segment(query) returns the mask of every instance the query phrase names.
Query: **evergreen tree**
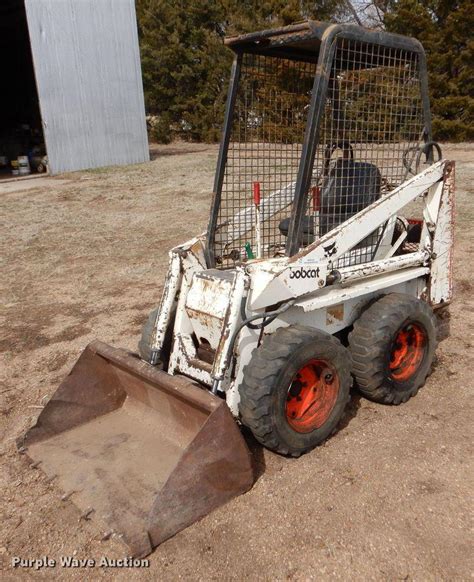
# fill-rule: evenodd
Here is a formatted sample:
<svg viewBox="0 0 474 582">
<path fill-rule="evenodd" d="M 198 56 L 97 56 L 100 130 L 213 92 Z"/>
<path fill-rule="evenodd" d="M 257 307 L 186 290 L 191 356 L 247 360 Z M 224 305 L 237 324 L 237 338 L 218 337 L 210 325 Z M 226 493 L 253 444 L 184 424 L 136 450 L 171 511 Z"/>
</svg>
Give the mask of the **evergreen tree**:
<svg viewBox="0 0 474 582">
<path fill-rule="evenodd" d="M 219 139 L 232 54 L 223 44 L 224 36 L 281 26 L 306 18 L 321 20 L 347 20 L 346 3 L 342 0 L 137 0 L 137 9 L 147 112 L 157 117 L 152 137 L 160 141 L 167 141 L 176 135 L 191 140 L 215 141 Z M 469 140 L 474 138 L 473 119 L 474 104 L 472 74 L 474 13 L 472 0 L 373 0 L 374 9 L 387 30 L 416 37 L 423 43 L 427 52 L 434 136 L 438 140 Z"/>
<path fill-rule="evenodd" d="M 384 22 L 387 30 L 415 37 L 421 41 L 425 48 L 427 55 L 434 139 L 460 141 L 474 139 L 474 109 L 473 74 L 472 69 L 474 46 L 472 31 L 474 27 L 474 8 L 472 0 L 393 0 L 386 3 Z"/>
<path fill-rule="evenodd" d="M 213 111 L 222 102 L 225 91 L 225 73 L 229 60 L 222 50 L 220 23 L 225 19 L 220 2 L 213 0 L 202 2 L 183 0 L 172 2 L 168 0 L 138 0 L 137 5 L 146 106 L 148 113 L 158 116 L 154 137 L 161 141 L 167 141 L 171 136 L 171 129 L 192 139 L 215 139 L 216 124 L 213 118 L 221 111 Z"/>
<path fill-rule="evenodd" d="M 137 0 L 137 9 L 146 105 L 148 113 L 158 117 L 151 136 L 159 141 L 168 141 L 174 135 L 193 140 L 215 141 L 219 139 L 222 123 L 232 52 L 223 45 L 223 36 L 242 33 L 289 24 L 307 17 L 329 20 L 341 4 L 341 0 L 319 0 L 315 2 L 306 0 L 176 0 Z"/>
</svg>

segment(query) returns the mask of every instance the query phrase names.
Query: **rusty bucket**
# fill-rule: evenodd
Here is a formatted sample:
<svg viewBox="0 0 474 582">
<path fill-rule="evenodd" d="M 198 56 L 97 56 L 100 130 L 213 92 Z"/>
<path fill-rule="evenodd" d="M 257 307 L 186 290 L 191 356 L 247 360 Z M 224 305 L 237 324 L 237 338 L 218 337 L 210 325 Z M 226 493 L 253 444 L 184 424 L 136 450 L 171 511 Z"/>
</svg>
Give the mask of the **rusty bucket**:
<svg viewBox="0 0 474 582">
<path fill-rule="evenodd" d="M 199 387 L 197 383 L 182 376 L 172 376 L 143 362 L 135 355 L 97 341 L 89 345 L 39 416 L 37 424 L 28 431 L 21 443 L 29 457 L 50 477 L 54 477 L 65 492 L 84 513 L 101 521 L 108 532 L 113 532 L 125 542 L 134 557 L 146 556 L 159 544 L 229 500 L 249 489 L 253 483 L 253 475 L 248 448 L 224 401 Z"/>
</svg>

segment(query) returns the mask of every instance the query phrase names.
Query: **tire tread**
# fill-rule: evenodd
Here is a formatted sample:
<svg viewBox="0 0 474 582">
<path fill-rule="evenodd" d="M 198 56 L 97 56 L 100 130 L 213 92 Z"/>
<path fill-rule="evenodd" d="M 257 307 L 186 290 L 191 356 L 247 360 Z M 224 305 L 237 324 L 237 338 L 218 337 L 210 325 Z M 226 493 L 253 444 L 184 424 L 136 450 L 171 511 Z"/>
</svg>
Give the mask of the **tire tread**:
<svg viewBox="0 0 474 582">
<path fill-rule="evenodd" d="M 389 293 L 370 305 L 360 318 L 354 322 L 353 329 L 349 335 L 349 347 L 353 360 L 352 372 L 359 390 L 366 397 L 377 402 L 396 405 L 406 401 L 417 393 L 424 382 L 431 366 L 431 361 L 426 375 L 421 375 L 406 392 L 395 392 L 383 381 L 386 377 L 385 362 L 381 349 L 392 337 L 394 332 L 409 316 L 421 313 L 431 325 L 428 333 L 431 340 L 430 350 L 433 355 L 436 348 L 436 322 L 432 309 L 423 301 L 408 295 L 399 293 Z"/>
<path fill-rule="evenodd" d="M 242 421 L 252 432 L 257 440 L 266 447 L 284 455 L 299 456 L 308 450 L 294 450 L 281 440 L 273 425 L 270 410 L 273 391 L 278 381 L 278 377 L 282 368 L 288 361 L 296 348 L 303 342 L 313 341 L 324 335 L 324 339 L 334 346 L 335 353 L 340 352 L 341 348 L 345 350 L 336 337 L 309 327 L 295 325 L 285 328 L 281 328 L 266 338 L 262 346 L 255 350 L 250 363 L 244 368 L 242 384 L 239 389 L 241 399 L 239 408 Z M 350 357 L 338 359 L 340 375 L 349 377 L 351 369 Z M 350 397 L 348 392 L 344 406 Z"/>
</svg>

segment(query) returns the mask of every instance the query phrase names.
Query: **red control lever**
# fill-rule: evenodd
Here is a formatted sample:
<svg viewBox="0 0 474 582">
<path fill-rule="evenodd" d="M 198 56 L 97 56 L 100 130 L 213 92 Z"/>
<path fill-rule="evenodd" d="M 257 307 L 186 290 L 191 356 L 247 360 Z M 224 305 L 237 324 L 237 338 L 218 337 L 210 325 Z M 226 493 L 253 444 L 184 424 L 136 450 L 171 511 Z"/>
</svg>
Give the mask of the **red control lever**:
<svg viewBox="0 0 474 582">
<path fill-rule="evenodd" d="M 313 209 L 315 212 L 320 210 L 320 188 L 316 186 L 315 186 L 311 188 L 312 197 Z"/>
<path fill-rule="evenodd" d="M 255 205 L 258 206 L 260 205 L 261 196 L 260 183 L 258 182 L 254 182 L 253 185 L 253 196 Z"/>
</svg>

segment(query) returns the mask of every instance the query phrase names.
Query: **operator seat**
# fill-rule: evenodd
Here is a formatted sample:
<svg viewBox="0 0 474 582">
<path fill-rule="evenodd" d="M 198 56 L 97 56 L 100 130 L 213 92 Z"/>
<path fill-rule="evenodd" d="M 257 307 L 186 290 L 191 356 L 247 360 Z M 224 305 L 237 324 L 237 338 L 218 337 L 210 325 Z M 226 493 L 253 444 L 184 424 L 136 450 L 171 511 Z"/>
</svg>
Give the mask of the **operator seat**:
<svg viewBox="0 0 474 582">
<path fill-rule="evenodd" d="M 304 215 L 302 227 L 302 244 L 307 245 L 359 212 L 379 198 L 381 191 L 381 177 L 380 172 L 374 164 L 339 158 L 334 164 L 325 180 L 321 190 L 319 216 L 319 232 L 315 232 L 315 222 L 313 216 Z M 279 228 L 282 235 L 288 236 L 290 217 L 280 221 Z"/>
</svg>

